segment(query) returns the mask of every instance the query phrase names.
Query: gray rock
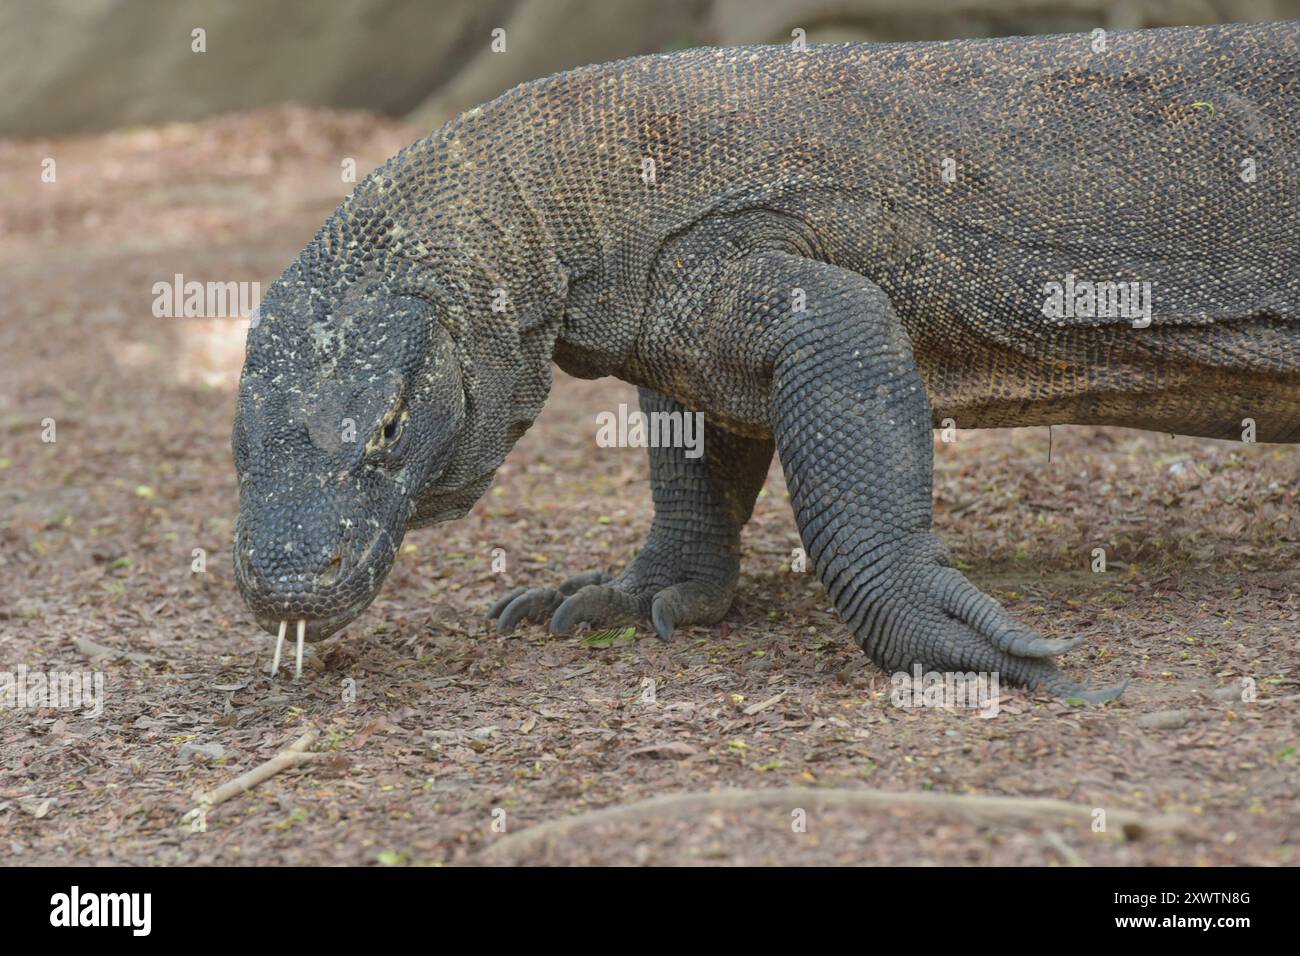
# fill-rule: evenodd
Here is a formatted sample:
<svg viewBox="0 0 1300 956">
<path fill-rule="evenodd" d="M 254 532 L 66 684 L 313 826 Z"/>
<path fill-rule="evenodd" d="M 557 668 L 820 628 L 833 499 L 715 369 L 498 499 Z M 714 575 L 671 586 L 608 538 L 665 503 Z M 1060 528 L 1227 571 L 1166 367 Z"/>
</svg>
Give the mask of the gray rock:
<svg viewBox="0 0 1300 956">
<path fill-rule="evenodd" d="M 0 87 L 6 91 L 0 114 L 0 136 L 25 136 L 194 119 L 215 113 L 291 101 L 305 105 L 361 108 L 396 115 L 409 111 L 490 43 L 492 28 L 504 21 L 513 3 L 499 0 L 337 0 L 282 0 L 276 3 L 213 3 L 209 0 L 47 0 L 41 3 L 0 3 Z M 206 53 L 191 50 L 193 29 L 205 29 Z"/>
<path fill-rule="evenodd" d="M 215 760 L 224 756 L 225 752 L 224 746 L 218 743 L 202 744 L 187 742 L 180 747 L 180 758 L 184 761 L 189 761 L 198 755 L 210 760 Z"/>
</svg>

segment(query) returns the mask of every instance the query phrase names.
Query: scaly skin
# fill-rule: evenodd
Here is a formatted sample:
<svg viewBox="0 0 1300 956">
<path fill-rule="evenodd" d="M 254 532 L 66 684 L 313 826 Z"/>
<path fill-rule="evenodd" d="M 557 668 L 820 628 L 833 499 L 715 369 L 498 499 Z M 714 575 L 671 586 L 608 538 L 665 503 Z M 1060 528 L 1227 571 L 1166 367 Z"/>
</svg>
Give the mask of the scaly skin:
<svg viewBox="0 0 1300 956">
<path fill-rule="evenodd" d="M 1050 661 L 1074 642 L 1042 639 L 1016 621 L 951 567 L 931 528 L 932 426 L 951 417 L 959 428 L 1090 422 L 1234 439 L 1252 417 L 1258 441 L 1300 441 L 1300 24 L 1284 23 L 1111 34 L 1098 50 L 1091 35 L 924 44 L 686 51 L 576 70 L 520 87 L 457 119 L 397 156 L 360 185 L 268 294 L 249 340 L 234 441 L 242 495 L 235 558 L 240 589 L 263 627 L 304 619 L 308 640 L 338 631 L 373 599 L 407 528 L 465 514 L 544 402 L 554 362 L 579 377 L 613 375 L 641 386 L 643 407 L 704 412 L 708 424 L 703 458 L 664 448 L 650 452 L 656 515 L 649 542 L 619 578 L 588 573 L 558 587 L 511 592 L 492 609 L 501 627 L 549 616 L 553 630 L 649 618 L 664 638 L 678 625 L 719 621 L 733 600 L 740 539 L 774 447 L 784 467 L 802 540 L 837 609 L 871 658 L 889 670 L 998 671 L 1004 680 L 1059 693 L 1081 693 Z M 1151 283 L 1151 320 L 1045 317 L 1045 290 L 1067 278 Z"/>
</svg>

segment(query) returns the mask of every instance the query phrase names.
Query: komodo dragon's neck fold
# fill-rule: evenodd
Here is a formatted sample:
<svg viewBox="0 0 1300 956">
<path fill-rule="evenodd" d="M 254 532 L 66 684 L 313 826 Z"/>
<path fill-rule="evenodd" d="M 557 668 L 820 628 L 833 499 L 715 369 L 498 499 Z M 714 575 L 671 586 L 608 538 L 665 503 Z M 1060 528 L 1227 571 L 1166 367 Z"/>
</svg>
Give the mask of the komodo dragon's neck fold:
<svg viewBox="0 0 1300 956">
<path fill-rule="evenodd" d="M 347 261 L 346 251 L 356 236 L 378 236 L 374 267 L 397 293 L 417 295 L 431 303 L 430 321 L 439 323 L 455 345 L 465 392 L 465 418 L 456 462 L 417 494 L 422 516 L 425 502 L 479 483 L 493 472 L 543 408 L 553 379 L 551 363 L 570 281 L 534 186 L 497 156 L 482 131 L 484 120 L 473 110 L 403 151 L 374 173 L 343 204 L 318 238 L 320 263 Z"/>
</svg>

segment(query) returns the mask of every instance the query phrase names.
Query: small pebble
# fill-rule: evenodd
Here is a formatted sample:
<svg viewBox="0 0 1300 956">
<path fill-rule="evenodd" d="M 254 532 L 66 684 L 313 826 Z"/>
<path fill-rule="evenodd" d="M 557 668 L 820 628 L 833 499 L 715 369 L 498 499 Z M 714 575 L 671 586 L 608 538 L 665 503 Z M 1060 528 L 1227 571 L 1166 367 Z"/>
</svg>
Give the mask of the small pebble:
<svg viewBox="0 0 1300 956">
<path fill-rule="evenodd" d="M 1181 728 L 1187 723 L 1191 715 L 1188 710 L 1172 710 L 1149 713 L 1139 716 L 1136 721 L 1138 725 L 1147 728 L 1164 730 Z"/>
<path fill-rule="evenodd" d="M 225 755 L 225 747 L 218 743 L 206 744 L 198 744 L 191 742 L 187 742 L 181 745 L 180 756 L 183 761 L 188 761 L 197 756 L 201 756 L 209 760 L 217 760 Z"/>
</svg>

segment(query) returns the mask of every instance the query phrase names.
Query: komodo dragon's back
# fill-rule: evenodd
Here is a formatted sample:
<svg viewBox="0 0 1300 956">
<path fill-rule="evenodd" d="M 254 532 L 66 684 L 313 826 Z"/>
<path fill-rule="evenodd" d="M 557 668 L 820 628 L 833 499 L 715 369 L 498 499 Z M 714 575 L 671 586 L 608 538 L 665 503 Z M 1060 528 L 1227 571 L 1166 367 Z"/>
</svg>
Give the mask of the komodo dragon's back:
<svg viewBox="0 0 1300 956">
<path fill-rule="evenodd" d="M 564 184 L 564 197 L 591 196 L 592 218 L 626 248 L 604 261 L 631 274 L 655 259 L 646 249 L 722 215 L 735 235 L 752 209 L 781 215 L 796 251 L 864 275 L 886 291 L 910 335 L 938 420 L 950 416 L 967 427 L 1067 422 L 1113 423 L 1227 438 L 1225 409 L 1257 406 L 1261 374 L 1291 383 L 1268 387 L 1274 441 L 1300 437 L 1300 350 L 1294 346 L 1300 307 L 1300 24 L 1288 23 L 913 44 L 850 44 L 695 51 L 623 61 L 545 80 L 530 94 L 573 110 L 577 136 L 546 175 Z M 1047 315 L 1050 288 L 1111 282 L 1135 296 L 1121 315 L 1071 306 Z M 653 162 L 653 197 L 626 170 L 638 156 Z M 605 278 L 623 290 L 641 288 L 638 275 Z"/>
</svg>

